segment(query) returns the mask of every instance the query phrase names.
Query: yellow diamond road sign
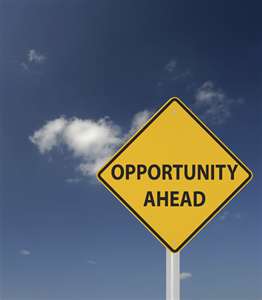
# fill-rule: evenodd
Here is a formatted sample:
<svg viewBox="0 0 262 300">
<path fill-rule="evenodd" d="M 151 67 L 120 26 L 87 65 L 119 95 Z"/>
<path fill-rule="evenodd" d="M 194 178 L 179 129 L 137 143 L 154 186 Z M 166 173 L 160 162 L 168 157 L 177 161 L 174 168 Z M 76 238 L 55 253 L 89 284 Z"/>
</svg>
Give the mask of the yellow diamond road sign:
<svg viewBox="0 0 262 300">
<path fill-rule="evenodd" d="M 179 251 L 249 182 L 253 174 L 236 155 L 231 152 L 219 138 L 215 136 L 189 108 L 178 98 L 172 98 L 162 107 L 152 117 L 102 168 L 98 173 L 99 180 L 168 248 L 174 252 Z"/>
</svg>

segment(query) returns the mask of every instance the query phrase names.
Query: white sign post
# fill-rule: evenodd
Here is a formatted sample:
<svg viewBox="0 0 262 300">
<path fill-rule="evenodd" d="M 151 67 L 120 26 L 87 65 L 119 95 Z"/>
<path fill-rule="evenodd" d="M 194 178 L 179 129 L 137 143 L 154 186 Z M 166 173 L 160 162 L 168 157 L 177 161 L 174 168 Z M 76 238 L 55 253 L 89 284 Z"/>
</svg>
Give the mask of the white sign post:
<svg viewBox="0 0 262 300">
<path fill-rule="evenodd" d="M 179 252 L 175 253 L 173 253 L 169 250 L 167 248 L 166 253 L 166 300 L 180 300 L 180 254 Z"/>
</svg>

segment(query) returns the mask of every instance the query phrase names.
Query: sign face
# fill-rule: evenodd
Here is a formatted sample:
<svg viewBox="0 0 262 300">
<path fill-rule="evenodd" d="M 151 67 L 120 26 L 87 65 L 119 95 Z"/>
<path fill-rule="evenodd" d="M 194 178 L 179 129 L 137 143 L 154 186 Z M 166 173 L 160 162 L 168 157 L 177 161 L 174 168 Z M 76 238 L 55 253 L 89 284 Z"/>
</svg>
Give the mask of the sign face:
<svg viewBox="0 0 262 300">
<path fill-rule="evenodd" d="M 236 155 L 231 152 L 182 101 L 177 98 L 172 98 L 158 111 L 151 118 L 102 168 L 97 175 L 99 179 L 161 242 L 173 252 L 177 252 L 195 236 L 252 178 L 252 173 Z"/>
</svg>

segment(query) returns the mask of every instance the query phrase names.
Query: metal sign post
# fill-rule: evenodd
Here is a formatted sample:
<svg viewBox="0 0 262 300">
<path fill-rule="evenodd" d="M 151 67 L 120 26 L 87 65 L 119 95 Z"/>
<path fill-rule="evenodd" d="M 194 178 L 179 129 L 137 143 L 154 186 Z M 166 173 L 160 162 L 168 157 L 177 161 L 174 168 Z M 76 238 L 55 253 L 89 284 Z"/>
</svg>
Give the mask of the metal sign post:
<svg viewBox="0 0 262 300">
<path fill-rule="evenodd" d="M 166 300 L 180 300 L 180 254 L 179 252 L 175 253 L 173 253 L 169 250 L 167 248 L 166 253 Z"/>
</svg>

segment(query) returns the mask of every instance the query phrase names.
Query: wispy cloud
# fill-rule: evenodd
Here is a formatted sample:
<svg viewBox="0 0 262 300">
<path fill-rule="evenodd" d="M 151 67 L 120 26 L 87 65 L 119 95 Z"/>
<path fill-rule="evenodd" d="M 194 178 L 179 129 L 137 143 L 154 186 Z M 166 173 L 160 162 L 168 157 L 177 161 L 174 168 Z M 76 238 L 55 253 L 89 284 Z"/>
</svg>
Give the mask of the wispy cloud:
<svg viewBox="0 0 262 300">
<path fill-rule="evenodd" d="M 32 143 L 36 145 L 41 154 L 44 154 L 56 149 L 63 147 L 79 162 L 77 168 L 81 171 L 83 175 L 91 176 L 95 174 L 97 171 L 122 143 L 135 131 L 142 126 L 150 116 L 150 111 L 145 110 L 136 114 L 135 114 L 131 123 L 131 127 L 127 134 L 123 134 L 122 129 L 107 117 L 102 118 L 98 120 L 73 118 L 68 119 L 63 116 L 47 122 L 39 129 L 34 132 L 29 138 Z"/>
<path fill-rule="evenodd" d="M 23 256 L 27 256 L 31 255 L 31 251 L 27 249 L 20 249 L 19 252 L 19 254 Z"/>
<path fill-rule="evenodd" d="M 81 178 L 66 178 L 65 181 L 70 184 L 75 184 L 81 182 Z"/>
<path fill-rule="evenodd" d="M 232 104 L 238 104 L 244 101 L 241 99 L 233 99 L 228 96 L 223 90 L 215 86 L 214 82 L 210 81 L 205 81 L 197 90 L 195 96 L 195 100 L 194 105 L 195 103 L 196 108 L 200 110 L 203 118 L 215 124 L 222 124 L 226 122 L 230 118 L 231 114 L 231 108 Z"/>
<path fill-rule="evenodd" d="M 46 56 L 39 52 L 34 49 L 30 49 L 28 53 L 28 62 L 39 64 L 43 63 L 46 59 Z"/>
<path fill-rule="evenodd" d="M 184 272 L 180 273 L 180 279 L 183 280 L 184 280 L 192 278 L 192 273 L 187 272 Z"/>
<path fill-rule="evenodd" d="M 167 72 L 172 73 L 173 73 L 177 66 L 177 61 L 175 59 L 171 59 L 165 66 L 164 68 Z"/>
<path fill-rule="evenodd" d="M 43 64 L 46 60 L 47 58 L 45 55 L 38 51 L 34 49 L 29 49 L 26 56 L 25 60 L 21 62 L 21 66 L 25 71 L 29 71 L 32 66 L 35 65 Z"/>
<path fill-rule="evenodd" d="M 230 212 L 226 211 L 222 213 L 219 217 L 220 220 L 223 221 L 227 219 L 229 214 L 229 213 Z"/>
<path fill-rule="evenodd" d="M 235 213 L 234 216 L 235 219 L 240 220 L 242 217 L 241 213 L 237 212 L 239 213 Z"/>
<path fill-rule="evenodd" d="M 98 263 L 94 260 L 88 260 L 87 263 L 91 265 L 96 265 Z"/>
<path fill-rule="evenodd" d="M 188 69 L 184 71 L 182 71 L 182 72 L 175 75 L 171 78 L 172 81 L 176 81 L 177 80 L 186 78 L 192 75 L 191 71 Z"/>
<path fill-rule="evenodd" d="M 220 214 L 218 219 L 223 222 L 223 221 L 228 220 L 240 220 L 242 217 L 240 213 L 238 212 L 231 212 L 227 210 L 222 212 L 220 213 L 222 214 Z"/>
<path fill-rule="evenodd" d="M 131 123 L 131 127 L 128 133 L 127 137 L 131 136 L 132 135 L 138 130 L 140 129 L 142 125 L 144 125 L 147 120 L 149 119 L 152 114 L 152 112 L 147 110 L 144 110 L 139 112 L 134 115 Z"/>
<path fill-rule="evenodd" d="M 161 73 L 161 77 L 157 83 L 157 87 L 162 89 L 167 86 L 180 85 L 184 85 L 184 88 L 191 93 L 193 93 L 194 105 L 200 116 L 205 120 L 216 125 L 220 125 L 225 123 L 230 119 L 232 111 L 232 106 L 244 103 L 244 100 L 241 98 L 236 99 L 231 97 L 221 88 L 217 87 L 212 80 L 208 80 L 199 85 L 195 79 L 193 81 L 194 75 L 190 68 L 183 66 L 179 60 L 172 57 L 163 67 L 164 72 Z"/>
<path fill-rule="evenodd" d="M 159 88 L 163 87 L 167 84 L 172 84 L 177 81 L 182 81 L 182 80 L 192 76 L 192 74 L 189 68 L 184 68 L 176 59 L 172 58 L 164 65 L 163 70 L 165 72 L 162 72 L 160 80 L 157 83 L 157 87 Z"/>
<path fill-rule="evenodd" d="M 27 63 L 23 62 L 20 64 L 22 68 L 26 71 L 30 70 L 29 69 L 29 67 Z"/>
</svg>

